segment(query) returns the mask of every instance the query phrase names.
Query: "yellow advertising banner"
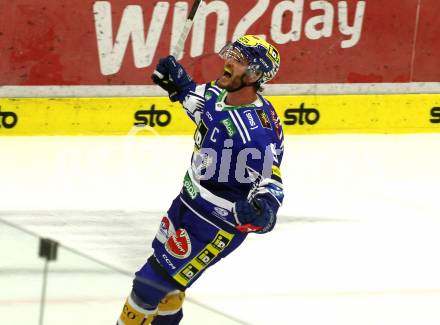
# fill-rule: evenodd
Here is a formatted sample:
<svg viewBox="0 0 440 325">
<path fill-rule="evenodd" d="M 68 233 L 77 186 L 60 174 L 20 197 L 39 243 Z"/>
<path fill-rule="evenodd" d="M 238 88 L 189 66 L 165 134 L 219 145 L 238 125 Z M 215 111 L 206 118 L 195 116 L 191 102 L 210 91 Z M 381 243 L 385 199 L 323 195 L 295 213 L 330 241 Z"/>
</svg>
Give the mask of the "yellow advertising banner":
<svg viewBox="0 0 440 325">
<path fill-rule="evenodd" d="M 179 103 L 171 103 L 167 97 L 135 97 L 125 98 L 58 98 L 54 99 L 38 98 L 0 99 L 0 135 L 124 135 L 133 134 L 146 135 L 150 134 L 161 135 L 186 135 L 194 133 L 195 127 L 193 123 L 187 116 Z M 324 134 L 347 133 L 405 133 L 440 132 L 440 94 L 409 94 L 407 95 L 334 95 L 280 96 L 268 97 L 279 115 L 285 134 Z"/>
</svg>

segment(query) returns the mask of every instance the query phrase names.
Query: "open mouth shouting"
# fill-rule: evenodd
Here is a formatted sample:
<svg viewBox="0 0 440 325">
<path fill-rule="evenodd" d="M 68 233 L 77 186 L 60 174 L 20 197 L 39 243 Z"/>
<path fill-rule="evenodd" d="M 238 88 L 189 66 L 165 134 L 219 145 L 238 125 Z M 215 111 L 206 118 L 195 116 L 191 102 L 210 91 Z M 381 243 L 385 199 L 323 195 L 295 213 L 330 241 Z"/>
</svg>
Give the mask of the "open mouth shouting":
<svg viewBox="0 0 440 325">
<path fill-rule="evenodd" d="M 230 79 L 232 76 L 233 72 L 231 68 L 225 66 L 224 68 L 223 77 L 227 78 L 225 79 Z"/>
</svg>

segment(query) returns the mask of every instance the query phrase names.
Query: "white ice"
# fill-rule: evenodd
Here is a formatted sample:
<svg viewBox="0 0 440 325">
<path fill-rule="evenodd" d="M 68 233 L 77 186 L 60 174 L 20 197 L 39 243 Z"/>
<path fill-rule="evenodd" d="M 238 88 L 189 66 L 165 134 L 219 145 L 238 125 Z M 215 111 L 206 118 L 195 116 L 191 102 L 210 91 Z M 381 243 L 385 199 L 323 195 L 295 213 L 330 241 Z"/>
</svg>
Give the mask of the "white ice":
<svg viewBox="0 0 440 325">
<path fill-rule="evenodd" d="M 251 235 L 238 250 L 208 271 L 188 292 L 183 325 L 214 324 L 237 324 L 195 304 L 200 302 L 250 324 L 323 325 L 440 325 L 440 215 L 439 211 L 440 163 L 440 134 L 412 135 L 343 135 L 287 136 L 282 169 L 286 195 L 276 230 L 266 235 Z M 135 272 L 151 252 L 150 244 L 162 215 L 179 191 L 193 146 L 191 137 L 0 137 L 0 218 L 11 222 L 129 272 Z M 63 249 L 56 263 L 50 264 L 45 325 L 114 324 L 130 287 L 130 278 L 116 273 Z M 0 317 L 4 325 L 38 324 L 42 261 L 37 258 L 37 240 L 0 223 Z"/>
</svg>

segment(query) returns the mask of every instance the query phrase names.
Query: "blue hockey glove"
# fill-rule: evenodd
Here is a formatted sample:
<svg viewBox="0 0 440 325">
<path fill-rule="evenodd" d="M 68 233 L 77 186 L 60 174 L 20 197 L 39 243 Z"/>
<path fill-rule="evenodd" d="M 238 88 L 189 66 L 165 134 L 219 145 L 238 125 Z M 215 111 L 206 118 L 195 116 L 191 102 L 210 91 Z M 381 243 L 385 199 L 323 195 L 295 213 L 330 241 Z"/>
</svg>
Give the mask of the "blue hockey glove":
<svg viewBox="0 0 440 325">
<path fill-rule="evenodd" d="M 250 202 L 247 200 L 241 200 L 236 202 L 233 212 L 237 222 L 240 224 L 235 227 L 242 232 L 247 232 L 266 233 L 270 231 L 274 228 L 276 221 L 276 212 L 277 210 L 267 197 L 263 196 L 257 196 Z"/>
<path fill-rule="evenodd" d="M 151 77 L 154 83 L 158 85 L 162 88 L 168 92 L 170 100 L 173 102 L 178 101 L 182 102 L 185 98 L 187 94 L 190 90 L 194 89 L 196 85 L 192 79 L 187 73 L 181 64 L 179 64 L 173 56 L 168 56 L 160 59 L 158 64 L 152 76 Z"/>
</svg>

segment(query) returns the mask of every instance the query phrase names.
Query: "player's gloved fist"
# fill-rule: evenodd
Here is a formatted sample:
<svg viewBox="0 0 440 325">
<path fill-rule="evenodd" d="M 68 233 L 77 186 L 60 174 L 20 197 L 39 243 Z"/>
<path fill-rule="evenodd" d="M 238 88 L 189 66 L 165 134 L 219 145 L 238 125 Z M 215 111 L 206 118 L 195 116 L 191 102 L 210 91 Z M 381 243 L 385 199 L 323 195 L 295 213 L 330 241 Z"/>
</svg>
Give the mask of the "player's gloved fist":
<svg viewBox="0 0 440 325">
<path fill-rule="evenodd" d="M 158 64 L 152 76 L 153 82 L 168 92 L 171 101 L 183 101 L 186 95 L 191 89 L 195 87 L 195 83 L 185 70 L 182 65 L 179 64 L 173 56 L 168 56 L 160 59 Z"/>
<path fill-rule="evenodd" d="M 276 219 L 275 211 L 272 208 L 268 201 L 263 197 L 256 197 L 250 202 L 247 200 L 241 200 L 236 202 L 233 212 L 237 222 L 240 224 L 235 227 L 240 231 L 243 232 L 248 232 L 265 233 L 271 231 L 275 225 Z"/>
</svg>

